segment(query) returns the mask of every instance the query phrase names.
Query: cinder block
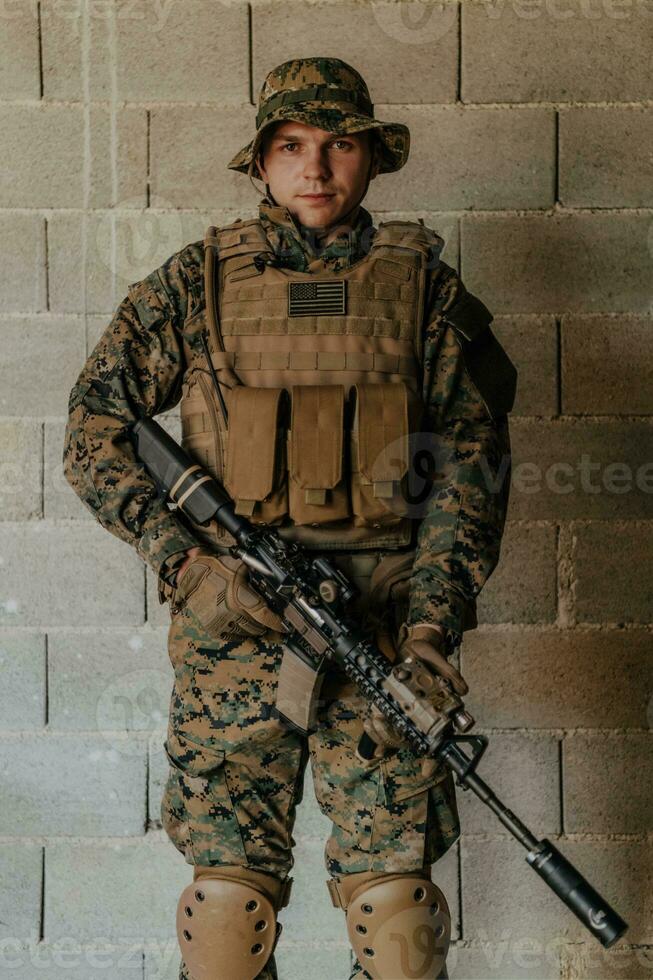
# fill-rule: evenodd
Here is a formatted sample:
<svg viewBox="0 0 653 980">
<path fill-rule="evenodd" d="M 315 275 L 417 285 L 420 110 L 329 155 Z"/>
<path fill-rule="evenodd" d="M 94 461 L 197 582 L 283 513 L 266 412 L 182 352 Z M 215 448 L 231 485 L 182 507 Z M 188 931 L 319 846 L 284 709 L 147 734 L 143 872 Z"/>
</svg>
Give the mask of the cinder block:
<svg viewBox="0 0 653 980">
<path fill-rule="evenodd" d="M 19 3 L 17 4 L 4 4 L 2 11 L 2 29 L 0 33 L 0 89 L 4 99 L 38 99 L 40 94 L 39 49 L 39 36 L 37 7 L 36 3 Z"/>
<path fill-rule="evenodd" d="M 552 110 L 533 108 L 510 109 L 428 105 L 399 109 L 388 107 L 397 119 L 410 127 L 411 148 L 408 162 L 398 175 L 380 175 L 369 185 L 369 199 L 372 207 L 383 208 L 393 179 L 397 186 L 393 197 L 398 202 L 394 207 L 406 209 L 422 208 L 465 209 L 537 208 L 550 206 L 554 199 L 554 116 Z"/>
<path fill-rule="evenodd" d="M 563 772 L 565 827 L 566 833 L 647 833 L 653 830 L 653 769 L 647 761 L 652 758 L 652 736 L 650 732 L 633 733 L 587 733 L 577 732 L 568 734 L 563 741 Z"/>
<path fill-rule="evenodd" d="M 649 421 L 604 420 L 599 422 L 579 419 L 546 421 L 514 420 L 510 429 L 513 465 L 509 511 L 511 519 L 570 520 L 577 519 L 644 518 L 650 516 L 653 490 L 653 465 L 649 450 L 653 433 L 653 427 Z"/>
<path fill-rule="evenodd" d="M 498 630 L 481 629 L 466 633 L 461 651 L 462 673 L 471 688 L 465 704 L 484 727 L 513 728 L 641 728 L 650 726 L 650 693 L 653 688 L 653 660 L 650 655 L 650 634 L 644 629 L 558 630 L 554 629 Z"/>
<path fill-rule="evenodd" d="M 502 542 L 499 563 L 484 586 L 478 598 L 477 609 L 479 623 L 519 622 L 524 623 L 551 622 L 555 620 L 557 604 L 556 591 L 556 531 L 554 526 L 518 524 L 508 520 Z"/>
<path fill-rule="evenodd" d="M 133 101 L 213 101 L 238 104 L 249 101 L 249 76 L 248 65 L 249 43 L 248 11 L 246 6 L 239 2 L 217 3 L 212 0 L 190 0 L 182 5 L 154 3 L 150 0 L 139 0 L 132 5 L 133 15 L 118 18 L 116 42 L 118 98 Z M 198 65 L 211 66 L 209 71 L 198 71 Z"/>
<path fill-rule="evenodd" d="M 34 106 L 0 106 L 0 124 L 4 137 L 5 156 L 3 168 L 0 172 L 0 207 L 83 207 L 84 139 L 84 117 L 82 106 L 41 105 Z"/>
<path fill-rule="evenodd" d="M 65 631 L 53 633 L 49 639 L 49 726 L 55 730 L 109 731 L 120 734 L 114 745 L 121 751 L 141 755 L 144 742 L 137 737 L 130 740 L 128 734 L 151 732 L 165 727 L 171 687 L 174 676 L 167 656 L 166 637 L 164 630 L 118 630 L 90 634 Z"/>
<path fill-rule="evenodd" d="M 575 575 L 576 614 L 579 622 L 597 622 L 619 624 L 629 622 L 650 623 L 653 604 L 653 529 L 650 524 L 599 522 L 574 527 L 574 540 L 573 564 Z"/>
<path fill-rule="evenodd" d="M 89 353 L 95 345 L 95 331 L 106 329 L 118 305 L 127 294 L 128 286 L 147 276 L 188 243 L 202 239 L 209 224 L 227 224 L 239 215 L 223 212 L 208 216 L 201 212 L 186 215 L 173 212 L 169 200 L 158 197 L 154 204 L 155 212 L 144 214 L 133 209 L 115 213 L 111 211 L 87 213 L 85 230 L 80 214 L 55 214 L 49 223 L 51 307 L 58 312 L 82 312 L 92 316 L 92 324 L 89 328 Z M 85 262 L 79 259 L 86 254 Z"/>
<path fill-rule="evenodd" d="M 110 8 L 100 5 L 65 4 L 57 0 L 41 0 L 43 85 L 45 99 L 81 101 L 85 98 L 95 100 L 112 98 L 112 56 L 116 46 L 111 39 L 110 23 L 107 12 Z M 124 9 L 134 9 L 133 4 Z M 82 69 L 84 61 L 88 68 Z"/>
<path fill-rule="evenodd" d="M 232 208 L 250 207 L 258 202 L 255 190 L 246 175 L 228 169 L 227 164 L 238 151 L 251 140 L 255 131 L 255 110 L 253 106 L 244 105 L 237 108 L 222 107 L 218 108 L 200 107 L 156 108 L 151 111 L 150 139 L 151 145 L 151 183 L 153 194 L 167 202 L 165 206 L 173 208 L 209 208 L 215 201 L 217 180 L 223 205 Z"/>
<path fill-rule="evenodd" d="M 0 635 L 0 671 L 4 681 L 0 689 L 0 727 L 3 731 L 14 730 L 41 729 L 45 725 L 46 715 L 45 690 L 46 686 L 45 636 L 42 634 L 4 630 Z"/>
<path fill-rule="evenodd" d="M 71 524 L 54 527 L 43 521 L 31 525 L 0 527 L 0 623 L 4 626 L 35 626 L 106 625 L 137 626 L 143 623 L 143 562 L 136 553 L 104 528 L 97 525 L 78 527 Z"/>
<path fill-rule="evenodd" d="M 518 317 L 498 316 L 492 321 L 491 328 L 518 370 L 517 391 L 512 416 L 553 415 L 557 414 L 557 344 L 556 325 L 553 317 L 540 317 L 530 316 Z"/>
<path fill-rule="evenodd" d="M 560 833 L 558 742 L 553 736 L 534 735 L 523 733 L 494 733 L 488 731 L 489 743 L 480 765 L 480 773 L 507 807 L 511 808 L 538 835 Z M 456 792 L 463 833 L 509 833 L 488 807 L 484 805 L 471 790 Z M 483 730 L 487 730 L 483 709 L 479 718 Z"/>
<path fill-rule="evenodd" d="M 651 98 L 650 51 L 652 36 L 652 24 L 648 5 L 640 3 L 579 3 L 555 4 L 542 0 L 509 3 L 496 0 L 490 3 L 462 5 L 462 100 L 474 102 L 591 101 L 632 101 Z"/>
<path fill-rule="evenodd" d="M 538 942 L 548 945 L 565 940 L 586 941 L 589 936 L 585 927 L 523 859 L 526 853 L 516 841 L 462 840 L 463 919 L 466 939 L 481 942 L 500 940 L 511 943 Z M 652 846 L 644 842 L 603 840 L 587 841 L 553 840 L 555 845 L 580 871 L 629 924 L 629 942 L 648 942 L 651 934 L 651 896 L 650 886 Z M 488 882 L 492 882 L 492 900 L 488 901 Z"/>
<path fill-rule="evenodd" d="M 27 319 L 15 317 L 6 319 L 0 326 L 2 336 L 3 356 L 0 365 L 0 411 L 7 416 L 35 417 L 52 416 L 66 417 L 70 391 L 83 365 L 85 352 L 83 320 L 76 318 L 62 318 L 43 315 Z"/>
<path fill-rule="evenodd" d="M 114 120 L 112 125 L 112 111 L 110 106 L 93 104 L 90 113 L 90 169 L 87 208 L 131 208 L 138 209 L 146 206 L 147 160 L 147 116 L 144 107 L 124 107 L 114 110 Z M 115 136 L 111 131 L 115 126 Z"/>
<path fill-rule="evenodd" d="M 40 518 L 42 513 L 42 478 L 43 474 L 42 425 L 36 421 L 0 417 L 0 512 L 3 520 L 12 520 L 16 521 Z"/>
<path fill-rule="evenodd" d="M 96 211 L 83 213 L 54 213 L 48 224 L 50 303 L 53 313 L 103 313 L 116 307 L 127 291 L 121 273 L 124 267 L 124 260 L 112 247 L 112 224 L 115 220 L 113 214 Z"/>
<path fill-rule="evenodd" d="M 493 313 L 634 312 L 651 312 L 648 286 L 653 274 L 653 252 L 650 246 L 650 218 L 645 214 L 611 213 L 566 213 L 562 214 L 510 216 L 464 215 L 461 220 L 463 278 L 469 290 L 480 296 Z"/>
<path fill-rule="evenodd" d="M 10 940 L 21 940 L 39 931 L 41 914 L 42 864 L 42 847 L 34 844 L 18 844 L 14 842 L 0 844 L 0 875 L 3 885 L 0 895 L 0 937 L 3 941 L 3 952 L 10 952 L 10 946 L 4 942 Z"/>
<path fill-rule="evenodd" d="M 478 946 L 451 944 L 447 956 L 447 970 L 451 980 L 552 980 L 559 977 L 559 955 L 556 946 L 549 948 L 537 940 L 529 941 L 527 937 L 523 942 L 506 940 L 491 943 L 484 941 Z"/>
<path fill-rule="evenodd" d="M 76 941 L 89 944 L 95 941 L 148 944 L 175 938 L 175 913 L 179 896 L 184 887 L 192 881 L 192 870 L 168 840 L 154 839 L 147 839 L 71 845 L 63 842 L 54 842 L 49 845 L 46 856 L 45 939 L 52 943 L 66 936 L 74 936 Z"/>
<path fill-rule="evenodd" d="M 84 45 L 88 51 L 87 57 L 93 69 L 88 80 L 89 93 L 94 99 L 111 97 L 111 63 L 115 63 L 117 99 L 121 101 L 195 101 L 246 102 L 249 97 L 248 70 L 248 18 L 246 5 L 235 2 L 215 4 L 209 0 L 189 0 L 183 5 L 152 0 L 140 0 L 118 7 L 111 19 L 104 5 L 90 5 L 85 24 L 77 4 L 63 4 L 46 0 L 44 7 L 44 71 L 46 97 L 62 99 L 80 99 L 84 88 L 82 65 Z M 211 67 L 204 73 L 196 70 L 200 63 Z"/>
<path fill-rule="evenodd" d="M 46 309 L 45 243 L 45 223 L 43 218 L 36 214 L 22 214 L 6 213 L 0 215 L 0 266 L 3 270 L 3 275 L 0 281 L 0 308 L 4 313 L 23 312 L 38 312 Z M 4 330 L 4 323 L 0 323 L 0 330 Z"/>
<path fill-rule="evenodd" d="M 653 109 L 643 106 L 621 106 L 617 107 L 583 107 L 564 109 L 560 112 L 559 144 L 560 148 L 560 201 L 568 207 L 650 207 L 653 202 L 653 161 L 649 149 L 653 142 Z"/>
<path fill-rule="evenodd" d="M 589 941 L 581 945 L 571 945 L 561 948 L 563 975 L 581 980 L 615 980 L 620 977 L 624 980 L 649 980 L 653 969 L 653 950 L 644 947 L 638 948 L 620 945 L 605 950 L 599 943 Z M 629 938 L 627 933 L 624 939 Z"/>
<path fill-rule="evenodd" d="M 359 4 L 354 2 L 330 3 L 256 2 L 253 6 L 253 62 L 254 96 L 256 100 L 264 78 L 271 69 L 289 59 L 300 57 L 322 57 L 326 51 L 335 53 L 364 76 L 380 119 L 394 121 L 398 117 L 393 113 L 382 115 L 379 103 L 439 103 L 455 101 L 457 80 L 457 38 L 458 22 L 456 5 L 434 3 L 429 1 L 424 3 L 416 3 L 406 12 L 394 3 Z M 411 69 L 406 71 L 388 69 L 403 63 Z"/>
<path fill-rule="evenodd" d="M 0 834 L 10 836 L 44 835 L 53 836 L 121 836 L 143 834 L 145 807 L 145 749 L 139 754 L 117 751 L 115 736 L 108 742 L 100 735 L 29 735 L 2 739 L 2 754 L 5 760 L 1 770 L 2 792 L 0 796 Z"/>
<path fill-rule="evenodd" d="M 589 315 L 564 317 L 561 332 L 562 408 L 564 414 L 653 414 L 653 317 L 604 317 Z"/>
</svg>

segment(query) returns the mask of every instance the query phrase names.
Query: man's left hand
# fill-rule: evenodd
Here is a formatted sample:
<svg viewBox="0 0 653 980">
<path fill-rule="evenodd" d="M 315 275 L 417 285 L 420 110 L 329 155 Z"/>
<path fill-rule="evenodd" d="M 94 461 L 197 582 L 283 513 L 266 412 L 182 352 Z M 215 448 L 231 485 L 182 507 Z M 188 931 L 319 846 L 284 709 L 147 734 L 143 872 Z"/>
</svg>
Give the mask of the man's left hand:
<svg viewBox="0 0 653 980">
<path fill-rule="evenodd" d="M 396 663 L 409 659 L 427 664 L 428 668 L 448 680 L 456 693 L 462 696 L 468 692 L 469 688 L 459 671 L 449 662 L 442 651 L 444 644 L 444 632 L 437 627 L 425 624 L 408 626 L 404 624 L 399 631 L 399 645 Z M 364 722 L 364 729 L 377 745 L 374 758 L 378 757 L 388 747 L 395 748 L 406 743 L 376 706 L 371 704 Z M 435 773 L 440 766 L 438 760 L 426 758 L 422 762 L 422 775 L 427 778 Z"/>
</svg>

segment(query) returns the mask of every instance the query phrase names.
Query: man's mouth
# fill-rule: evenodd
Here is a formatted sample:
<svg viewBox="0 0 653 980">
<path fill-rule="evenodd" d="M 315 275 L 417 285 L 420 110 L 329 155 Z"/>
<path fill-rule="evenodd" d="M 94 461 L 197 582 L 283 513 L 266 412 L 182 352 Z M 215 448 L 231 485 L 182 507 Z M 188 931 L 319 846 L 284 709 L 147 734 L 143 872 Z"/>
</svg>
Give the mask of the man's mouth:
<svg viewBox="0 0 653 980">
<path fill-rule="evenodd" d="M 330 197 L 334 195 L 331 193 L 322 193 L 320 194 L 304 194 L 299 196 L 304 198 L 315 199 L 320 199 Z"/>
</svg>

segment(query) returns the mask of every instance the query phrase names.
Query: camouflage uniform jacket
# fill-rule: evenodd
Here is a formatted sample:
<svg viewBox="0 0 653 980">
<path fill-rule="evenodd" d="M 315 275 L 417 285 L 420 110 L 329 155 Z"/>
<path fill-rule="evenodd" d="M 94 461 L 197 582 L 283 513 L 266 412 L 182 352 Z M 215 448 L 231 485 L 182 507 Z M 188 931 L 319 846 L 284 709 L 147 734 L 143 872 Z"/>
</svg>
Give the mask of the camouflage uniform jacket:
<svg viewBox="0 0 653 980">
<path fill-rule="evenodd" d="M 185 367 L 180 331 L 186 315 L 191 282 L 201 281 L 204 252 L 202 241 L 187 245 L 139 283 L 132 284 L 71 390 L 63 459 L 65 476 L 81 500 L 107 530 L 132 545 L 157 574 L 167 577 L 185 550 L 199 543 L 190 530 L 180 522 L 159 495 L 156 486 L 136 456 L 128 432 L 135 419 L 168 411 L 179 402 Z M 494 421 L 468 371 L 454 328 L 445 320 L 446 312 L 467 293 L 456 271 L 440 260 L 432 270 L 425 322 L 423 395 L 426 408 L 423 428 L 437 434 L 438 458 L 446 458 L 446 478 L 424 504 L 417 534 L 417 549 L 410 585 L 409 623 L 432 622 L 452 631 L 454 643 L 464 628 L 475 626 L 475 598 L 497 563 L 506 513 L 509 466 L 508 426 L 505 415 Z M 337 270 L 353 263 L 367 251 L 374 231 L 370 214 L 361 205 L 354 214 L 351 229 L 340 233 L 325 249 L 297 224 L 289 211 L 263 198 L 258 209 L 267 236 L 284 265 L 303 271 Z M 496 488 L 502 474 L 506 476 L 500 490 Z"/>
</svg>

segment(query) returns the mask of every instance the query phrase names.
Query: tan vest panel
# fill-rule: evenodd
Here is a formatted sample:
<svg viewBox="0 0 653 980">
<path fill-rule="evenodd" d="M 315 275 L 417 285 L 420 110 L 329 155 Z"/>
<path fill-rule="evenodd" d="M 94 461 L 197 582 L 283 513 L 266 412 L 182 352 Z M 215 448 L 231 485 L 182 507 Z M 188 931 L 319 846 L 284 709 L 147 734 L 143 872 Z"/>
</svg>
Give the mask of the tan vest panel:
<svg viewBox="0 0 653 980">
<path fill-rule="evenodd" d="M 208 229 L 204 247 L 218 246 L 216 284 L 221 340 L 210 328 L 204 304 L 185 322 L 184 333 L 208 330 L 211 357 L 228 410 L 229 426 L 225 426 L 206 358 L 189 348 L 181 402 L 182 446 L 225 485 L 238 510 L 253 521 L 274 524 L 283 537 L 316 549 L 397 549 L 411 544 L 413 525 L 404 499 L 409 461 L 409 433 L 419 430 L 422 411 L 422 346 L 428 261 L 438 255 L 444 240 L 418 222 L 381 222 L 368 255 L 340 272 L 306 273 L 262 263 L 261 258 L 275 258 L 261 223 L 256 219 Z M 234 541 L 227 531 L 197 528 L 197 534 L 212 543 L 228 547 Z"/>
</svg>

